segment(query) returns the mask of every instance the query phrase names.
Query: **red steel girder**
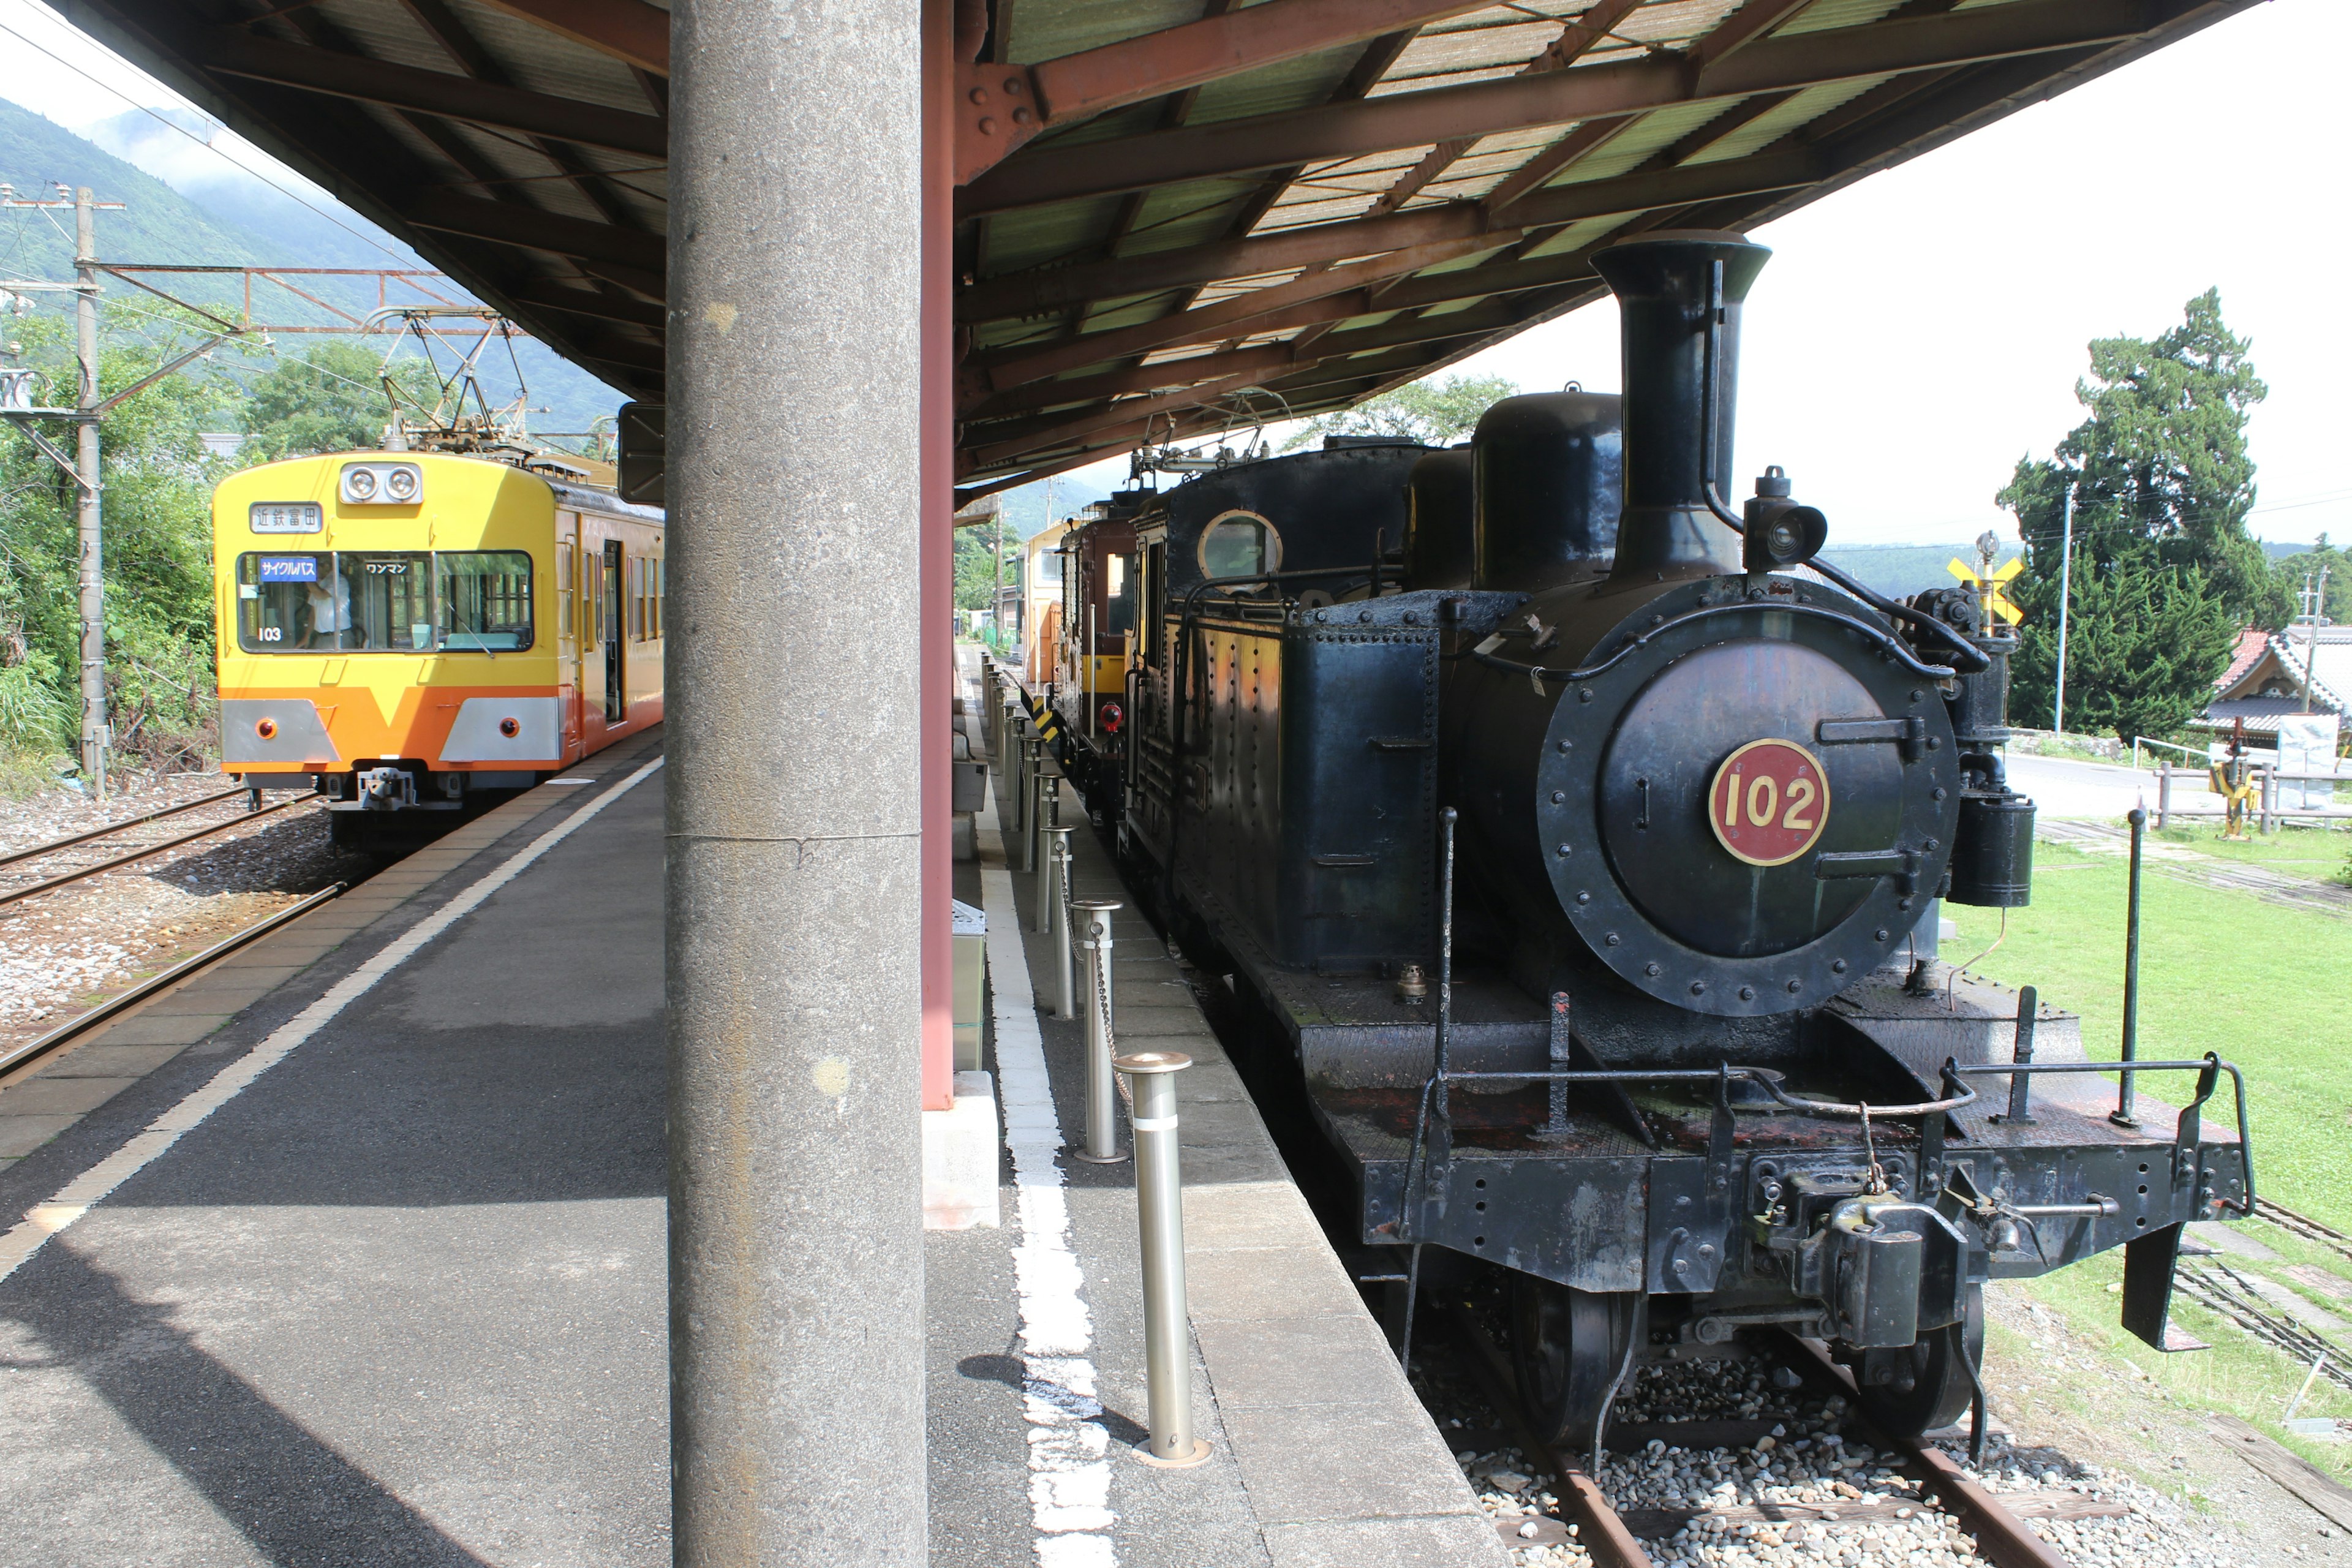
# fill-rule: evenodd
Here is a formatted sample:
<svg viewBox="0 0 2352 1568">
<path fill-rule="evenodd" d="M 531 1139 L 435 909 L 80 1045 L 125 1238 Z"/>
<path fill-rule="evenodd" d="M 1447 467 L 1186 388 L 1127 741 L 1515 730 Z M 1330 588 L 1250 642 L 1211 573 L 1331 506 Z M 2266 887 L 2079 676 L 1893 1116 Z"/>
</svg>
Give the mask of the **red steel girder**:
<svg viewBox="0 0 2352 1568">
<path fill-rule="evenodd" d="M 1138 189 L 1381 153 L 1767 91 L 1786 91 L 1857 79 L 1932 69 L 2134 39 L 2164 21 L 2173 7 L 2160 0 L 2014 0 L 2011 4 L 1756 41 L 1708 65 L 1674 55 L 1511 77 L 1035 152 L 992 171 L 961 193 L 959 217 Z"/>
<path fill-rule="evenodd" d="M 1032 65 L 975 63 L 958 66 L 957 183 L 965 185 L 1043 131 L 1235 74 L 1486 7 L 1462 0 L 1265 0 L 1257 5 Z"/>
</svg>

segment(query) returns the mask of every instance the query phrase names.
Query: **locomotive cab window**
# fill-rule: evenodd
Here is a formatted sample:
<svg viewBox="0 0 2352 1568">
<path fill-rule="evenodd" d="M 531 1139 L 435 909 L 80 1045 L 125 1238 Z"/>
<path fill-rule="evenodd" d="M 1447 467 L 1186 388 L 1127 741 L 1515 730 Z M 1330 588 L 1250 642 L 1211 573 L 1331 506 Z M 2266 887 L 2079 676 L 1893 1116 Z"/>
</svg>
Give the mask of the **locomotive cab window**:
<svg viewBox="0 0 2352 1568">
<path fill-rule="evenodd" d="M 1118 637 L 1135 630 L 1136 574 L 1131 571 L 1131 557 L 1124 553 L 1109 553 L 1105 556 L 1105 617 L 1101 631 L 1104 635 Z"/>
<path fill-rule="evenodd" d="M 1270 522 L 1261 515 L 1244 510 L 1231 510 L 1217 516 L 1203 531 L 1197 548 L 1197 559 L 1204 575 L 1213 578 L 1253 575 L 1279 570 L 1280 537 Z"/>
<path fill-rule="evenodd" d="M 534 639 L 530 558 L 523 551 L 443 552 L 437 557 L 443 647 L 451 651 L 516 652 L 531 647 Z"/>
</svg>

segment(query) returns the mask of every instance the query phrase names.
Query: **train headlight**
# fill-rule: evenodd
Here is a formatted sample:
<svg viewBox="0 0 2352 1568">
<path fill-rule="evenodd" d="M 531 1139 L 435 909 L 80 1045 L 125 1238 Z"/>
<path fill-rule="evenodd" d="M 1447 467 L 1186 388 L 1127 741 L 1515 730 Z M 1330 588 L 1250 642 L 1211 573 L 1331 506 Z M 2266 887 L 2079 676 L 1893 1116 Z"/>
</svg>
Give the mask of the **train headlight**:
<svg viewBox="0 0 2352 1568">
<path fill-rule="evenodd" d="M 268 741 L 275 738 L 278 731 L 278 727 L 273 719 L 265 717 L 257 721 L 255 726 L 256 734 L 263 740 Z"/>
<path fill-rule="evenodd" d="M 405 462 L 356 462 L 344 465 L 341 472 L 339 489 L 342 502 L 353 505 L 412 505 L 422 500 L 422 468 L 416 464 Z"/>
<path fill-rule="evenodd" d="M 1742 564 L 1750 574 L 1789 569 L 1810 561 L 1826 542 L 1827 521 L 1821 510 L 1789 500 L 1790 485 L 1783 470 L 1774 465 L 1757 481 L 1756 495 L 1746 503 Z"/>
<path fill-rule="evenodd" d="M 520 725 L 515 718 L 509 717 L 499 720 L 498 726 L 499 732 L 505 738 L 513 739 L 519 735 Z"/>
</svg>

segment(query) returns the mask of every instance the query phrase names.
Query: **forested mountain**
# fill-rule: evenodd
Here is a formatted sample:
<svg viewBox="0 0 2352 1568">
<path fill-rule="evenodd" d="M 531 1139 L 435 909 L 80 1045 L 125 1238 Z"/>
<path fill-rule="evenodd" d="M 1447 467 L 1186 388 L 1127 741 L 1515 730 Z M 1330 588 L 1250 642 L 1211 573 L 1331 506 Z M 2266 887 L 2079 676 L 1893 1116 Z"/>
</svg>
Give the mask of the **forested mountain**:
<svg viewBox="0 0 2352 1568">
<path fill-rule="evenodd" d="M 89 185 L 100 200 L 124 204 L 96 217 L 99 255 L 110 261 L 210 265 L 356 268 L 422 268 L 427 265 L 389 235 L 291 178 L 282 191 L 229 157 L 227 132 L 193 110 L 127 110 L 75 133 L 13 103 L 0 100 L 0 176 L 23 198 L 56 199 L 55 185 Z M 536 431 L 581 431 L 623 401 L 618 394 L 537 343 L 515 345 Z M 68 210 L 0 209 L 0 277 L 58 280 L 72 275 L 74 215 Z M 255 296 L 256 318 L 302 325 L 328 324 L 333 318 L 289 293 L 264 287 Z M 375 307 L 377 292 L 373 279 L 306 279 L 304 287 L 358 316 Z M 242 293 L 239 279 L 152 279 L 184 300 L 227 303 Z M 496 344 L 483 357 L 485 392 L 495 405 L 515 396 L 514 367 Z M 123 285 L 109 284 L 106 298 L 121 301 L 115 327 L 131 330 L 155 304 Z M 278 339 L 280 350 L 295 352 L 319 338 Z M 348 339 L 389 350 L 389 336 Z M 41 306 L 54 310 L 60 302 L 52 295 Z"/>
</svg>

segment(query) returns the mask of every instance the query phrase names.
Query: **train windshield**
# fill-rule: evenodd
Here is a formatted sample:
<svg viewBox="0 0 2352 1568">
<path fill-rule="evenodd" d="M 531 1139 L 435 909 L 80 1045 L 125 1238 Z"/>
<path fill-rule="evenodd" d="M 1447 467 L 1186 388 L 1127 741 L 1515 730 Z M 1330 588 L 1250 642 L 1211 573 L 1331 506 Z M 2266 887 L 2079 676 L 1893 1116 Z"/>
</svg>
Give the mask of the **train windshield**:
<svg viewBox="0 0 2352 1568">
<path fill-rule="evenodd" d="M 425 652 L 434 647 L 435 635 L 429 552 L 341 552 L 335 556 L 342 584 L 341 646 L 345 651 Z"/>
<path fill-rule="evenodd" d="M 444 647 L 450 650 L 508 651 L 528 649 L 533 642 L 530 559 L 524 552 L 443 552 L 437 556 L 440 621 Z"/>
<path fill-rule="evenodd" d="M 1232 510 L 1219 516 L 1202 531 L 1196 554 L 1203 574 L 1212 578 L 1248 576 L 1275 570 L 1279 564 L 1279 541 L 1271 524 L 1262 516 L 1245 510 Z"/>
<path fill-rule="evenodd" d="M 240 555 L 237 570 L 237 631 L 239 646 L 247 653 L 499 651 L 528 649 L 533 643 L 530 561 L 523 552 L 269 552 Z"/>
</svg>

